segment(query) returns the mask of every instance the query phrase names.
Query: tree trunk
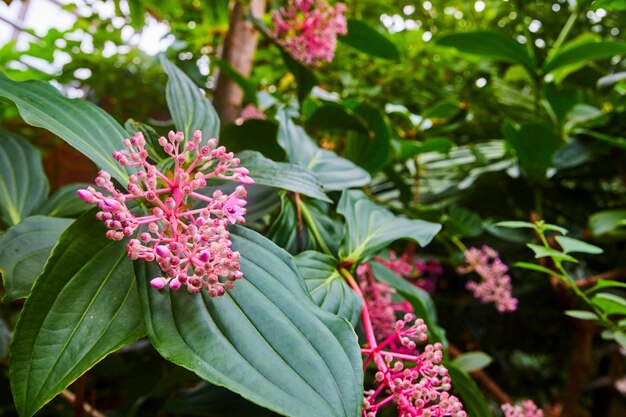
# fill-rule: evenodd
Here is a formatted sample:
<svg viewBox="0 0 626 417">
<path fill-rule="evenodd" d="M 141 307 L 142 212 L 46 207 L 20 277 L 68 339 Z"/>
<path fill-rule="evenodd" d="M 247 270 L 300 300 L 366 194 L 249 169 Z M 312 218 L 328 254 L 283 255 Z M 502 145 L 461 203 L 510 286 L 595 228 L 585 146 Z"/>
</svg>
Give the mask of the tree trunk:
<svg viewBox="0 0 626 417">
<path fill-rule="evenodd" d="M 258 41 L 258 32 L 251 22 L 246 20 L 247 8 L 243 3 L 236 2 L 231 13 L 230 26 L 225 39 L 223 47 L 222 59 L 245 77 L 250 75 L 253 61 Z M 244 94 L 241 89 L 224 71 L 220 71 L 217 77 L 216 88 L 214 94 L 213 103 L 219 115 L 223 125 L 234 122 L 240 113 Z M 260 17 L 264 13 L 266 6 L 266 0 L 250 0 L 250 10 L 254 16 Z"/>
</svg>

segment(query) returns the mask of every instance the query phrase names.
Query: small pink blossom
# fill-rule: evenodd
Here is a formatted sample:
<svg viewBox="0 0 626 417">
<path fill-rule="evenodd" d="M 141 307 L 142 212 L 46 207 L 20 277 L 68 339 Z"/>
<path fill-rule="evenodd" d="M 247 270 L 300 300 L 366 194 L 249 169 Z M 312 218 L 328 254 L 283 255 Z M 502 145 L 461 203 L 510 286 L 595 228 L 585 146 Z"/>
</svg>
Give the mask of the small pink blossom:
<svg viewBox="0 0 626 417">
<path fill-rule="evenodd" d="M 372 325 L 375 333 L 377 337 L 382 339 L 390 337 L 394 332 L 394 325 L 396 322 L 398 314 L 413 313 L 413 309 L 410 303 L 405 301 L 393 303 L 392 296 L 396 291 L 384 282 L 376 281 L 371 268 L 370 264 L 367 263 L 357 266 L 357 275 L 359 279 L 359 284 L 364 297 L 364 301 L 367 305 Z M 399 347 L 394 345 L 393 347 Z"/>
<path fill-rule="evenodd" d="M 347 31 L 347 22 L 343 14 L 346 10 L 346 6 L 340 2 L 331 7 L 326 0 L 289 0 L 287 6 L 273 12 L 273 22 L 274 26 L 273 35 L 277 41 L 292 57 L 305 65 L 316 66 L 323 62 L 331 62 L 334 56 L 338 35 L 345 35 Z"/>
<path fill-rule="evenodd" d="M 120 165 L 138 167 L 138 172 L 129 177 L 128 194 L 116 189 L 109 174 L 101 170 L 95 181 L 101 192 L 92 187 L 78 190 L 78 196 L 86 202 L 95 205 L 101 210 L 96 215 L 108 229 L 106 237 L 117 241 L 133 235 L 140 227 L 144 228 L 136 238 L 131 239 L 127 245 L 128 256 L 134 260 L 156 261 L 165 275 L 151 279 L 150 284 L 158 290 L 168 285 L 174 291 L 186 286 L 188 293 L 197 293 L 204 287 L 209 296 L 222 296 L 227 289 L 234 289 L 235 281 L 242 278 L 239 262 L 240 253 L 232 250 L 227 228 L 228 224 L 245 222 L 246 189 L 240 185 L 229 196 L 218 190 L 207 196 L 198 191 L 207 186 L 207 179 L 233 180 L 242 184 L 251 184 L 255 182 L 248 176 L 248 170 L 239 166 L 240 162 L 232 153 L 227 153 L 223 146 L 217 147 L 217 139 L 210 139 L 203 147 L 201 131 L 195 131 L 193 139 L 185 144 L 183 133 L 170 132 L 167 139 L 163 136 L 157 140 L 171 159 L 170 171 L 162 172 L 147 160 L 146 142 L 141 132 L 123 142 L 126 149 L 114 152 L 113 156 Z M 141 201 L 148 209 L 148 213 L 140 217 L 128 208 L 127 201 L 134 199 Z"/>
<path fill-rule="evenodd" d="M 544 415 L 543 411 L 537 407 L 537 405 L 531 400 L 525 400 L 520 405 L 504 404 L 501 407 L 505 417 L 543 417 Z"/>
<path fill-rule="evenodd" d="M 466 250 L 464 253 L 466 265 L 458 268 L 458 272 L 462 274 L 473 272 L 477 273 L 481 278 L 480 282 L 469 281 L 466 285 L 467 289 L 473 292 L 473 295 L 484 303 L 494 302 L 499 313 L 516 311 L 518 300 L 512 296 L 512 289 L 511 278 L 507 273 L 509 268 L 500 260 L 498 252 L 485 244 L 481 249 L 473 247 Z"/>
<path fill-rule="evenodd" d="M 427 416 L 438 417 L 465 417 L 466 414 L 459 399 L 448 392 L 451 388 L 451 379 L 446 368 L 441 363 L 443 356 L 442 343 L 427 344 L 420 354 L 417 346 L 427 340 L 427 327 L 421 319 L 417 319 L 411 314 L 406 314 L 403 320 L 398 320 L 394 325 L 392 334 L 374 347 L 361 350 L 365 356 L 364 368 L 373 362 L 378 369 L 375 375 L 374 388 L 364 392 L 363 417 L 375 417 L 380 409 L 393 405 L 397 408 L 399 417 L 423 417 Z M 397 343 L 407 348 L 407 353 L 399 353 L 387 349 L 393 343 Z"/>
</svg>

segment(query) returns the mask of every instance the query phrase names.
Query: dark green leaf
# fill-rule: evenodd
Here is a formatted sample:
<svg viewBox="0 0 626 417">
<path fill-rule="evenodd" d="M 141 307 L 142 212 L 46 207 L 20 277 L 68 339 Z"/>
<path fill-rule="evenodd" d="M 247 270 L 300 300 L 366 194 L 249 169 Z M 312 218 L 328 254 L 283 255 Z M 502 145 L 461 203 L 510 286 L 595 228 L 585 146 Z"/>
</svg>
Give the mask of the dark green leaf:
<svg viewBox="0 0 626 417">
<path fill-rule="evenodd" d="M 0 217 L 4 223 L 10 226 L 18 223 L 25 217 L 32 213 L 37 206 L 47 197 L 49 189 L 47 177 L 44 172 L 40 156 L 36 148 L 24 139 L 6 131 L 0 129 Z M 0 77 L 0 89 L 3 81 Z"/>
<path fill-rule="evenodd" d="M 14 102 L 25 121 L 31 125 L 44 128 L 55 134 L 89 158 L 100 167 L 108 172 L 123 184 L 128 184 L 128 173 L 135 172 L 134 168 L 122 168 L 111 156 L 113 152 L 121 148 L 123 139 L 127 137 L 125 130 L 110 116 L 100 108 L 86 101 L 66 98 L 50 84 L 39 81 L 15 82 L 0 73 L 0 97 L 4 97 Z"/>
<path fill-rule="evenodd" d="M 447 154 L 451 150 L 455 143 L 446 138 L 440 137 L 435 137 L 433 138 L 427 138 L 422 142 L 403 140 L 400 143 L 398 151 L 398 158 L 405 160 L 426 152 L 438 152 L 443 154 Z"/>
<path fill-rule="evenodd" d="M 224 145 L 228 150 L 236 153 L 246 150 L 250 150 L 260 152 L 266 157 L 275 161 L 283 161 L 287 158 L 284 150 L 280 147 L 277 141 L 277 136 L 278 126 L 274 121 L 250 119 L 245 121 L 242 125 L 231 124 L 224 127 L 220 140 L 220 144 Z"/>
<path fill-rule="evenodd" d="M 353 110 L 363 119 L 367 121 L 370 132 L 367 135 L 359 132 L 353 131 L 348 132 L 348 139 L 346 148 L 344 151 L 343 156 L 365 169 L 371 174 L 375 173 L 384 168 L 389 162 L 391 155 L 391 146 L 389 128 L 384 114 L 376 108 L 368 104 L 362 103 Z"/>
<path fill-rule="evenodd" d="M 601 8 L 608 10 L 622 11 L 626 10 L 626 0 L 595 0 L 592 5 L 592 10 L 597 10 Z"/>
<path fill-rule="evenodd" d="M 29 417 L 76 379 L 108 354 L 141 337 L 145 333 L 133 273 L 132 264 L 126 254 L 125 241 L 116 242 L 104 238 L 106 228 L 94 217 L 95 211 L 90 211 L 77 220 L 61 237 L 25 304 L 15 330 L 9 363 L 9 374 L 16 407 L 21 417 Z"/>
<path fill-rule="evenodd" d="M 308 96 L 311 91 L 317 84 L 317 79 L 311 70 L 303 65 L 286 52 L 281 50 L 282 56 L 289 70 L 294 76 L 296 80 L 298 100 L 301 102 Z"/>
<path fill-rule="evenodd" d="M 577 44 L 568 48 L 563 49 L 544 63 L 543 67 L 544 73 L 549 73 L 555 70 L 566 66 L 610 58 L 616 55 L 622 55 L 626 53 L 626 42 L 612 41 L 600 41 L 581 44 Z"/>
<path fill-rule="evenodd" d="M 340 42 L 344 43 L 360 51 L 372 56 L 392 60 L 399 60 L 400 56 L 397 48 L 389 39 L 381 34 L 376 30 L 363 21 L 354 19 L 348 19 L 348 30 L 346 35 L 338 38 Z"/>
<path fill-rule="evenodd" d="M 442 36 L 436 41 L 440 45 L 454 47 L 462 52 L 480 56 L 485 56 L 501 61 L 518 63 L 528 70 L 530 74 L 534 73 L 536 66 L 534 59 L 528 53 L 527 49 L 521 44 L 514 39 L 502 33 L 493 31 L 474 31 L 476 32 L 453 33 Z"/>
<path fill-rule="evenodd" d="M 312 301 L 291 256 L 262 236 L 250 230 L 235 225 L 231 234 L 234 248 L 241 253 L 241 268 L 245 278 L 237 282 L 236 288 L 217 298 L 210 298 L 205 294 L 191 295 L 184 292 L 156 291 L 148 283 L 150 278 L 161 272 L 153 263 L 136 262 L 139 289 L 149 336 L 156 349 L 167 359 L 194 372 L 212 384 L 223 386 L 264 407 L 292 417 L 358 417 L 361 408 L 362 394 L 362 376 L 360 352 L 354 332 L 348 322 L 322 310 Z"/>
<path fill-rule="evenodd" d="M 88 187 L 91 184 L 81 183 L 76 184 L 72 184 L 62 187 L 57 190 L 42 204 L 37 208 L 36 213 L 38 214 L 56 217 L 67 217 L 69 218 L 76 217 L 82 214 L 90 208 L 90 206 L 77 196 L 77 190 L 79 189 Z"/>
<path fill-rule="evenodd" d="M 33 216 L 27 218 L 19 224 L 12 227 L 0 237 L 0 268 L 4 282 L 5 294 L 3 298 L 4 302 L 27 297 L 36 279 L 40 275 L 53 248 L 57 243 L 61 235 L 73 220 L 39 216 Z"/>
<path fill-rule="evenodd" d="M 241 166 L 246 167 L 250 172 L 250 177 L 253 178 L 256 184 L 269 186 L 303 194 L 310 197 L 329 202 L 331 201 L 322 190 L 321 185 L 315 176 L 307 169 L 296 164 L 276 162 L 269 159 L 257 152 L 251 151 L 244 151 L 237 155 L 241 161 Z"/>
<path fill-rule="evenodd" d="M 344 318 L 351 322 L 355 328 L 359 321 L 363 303 L 362 299 L 351 289 L 344 279 L 339 273 L 336 268 L 338 261 L 333 257 L 314 251 L 307 251 L 297 255 L 294 259 L 313 299 L 322 309 Z"/>
<path fill-rule="evenodd" d="M 493 360 L 491 357 L 483 352 L 468 352 L 460 355 L 453 360 L 452 363 L 461 370 L 465 372 L 471 372 L 482 369 L 490 365 Z"/>
<path fill-rule="evenodd" d="M 529 123 L 521 126 L 519 130 L 507 123 L 504 128 L 504 136 L 507 142 L 513 149 L 517 158 L 521 172 L 524 176 L 533 181 L 541 182 L 545 180 L 547 170 L 551 167 L 553 156 L 562 143 L 549 125 L 537 123 Z"/>
<path fill-rule="evenodd" d="M 424 290 L 413 285 L 397 275 L 387 267 L 377 262 L 371 262 L 372 271 L 376 279 L 387 284 L 393 288 L 413 306 L 415 316 L 422 319 L 428 327 L 428 333 L 429 341 L 434 342 L 440 342 L 445 345 L 447 342 L 444 329 L 437 324 L 437 314 L 435 306 L 429 294 Z"/>
<path fill-rule="evenodd" d="M 11 340 L 12 334 L 4 319 L 0 319 L 0 360 L 4 360 L 7 356 L 9 352 L 9 348 Z"/>
<path fill-rule="evenodd" d="M 306 121 L 307 128 L 320 129 L 350 129 L 360 131 L 364 133 L 368 133 L 367 122 L 353 111 L 341 103 L 330 101 L 323 101 L 321 105 L 317 107 L 308 117 Z"/>
<path fill-rule="evenodd" d="M 177 129 L 183 132 L 186 140 L 192 139 L 194 130 L 201 130 L 204 142 L 211 138 L 218 138 L 220 130 L 220 120 L 210 101 L 202 94 L 200 89 L 187 75 L 168 60 L 165 56 L 161 55 L 160 62 L 169 78 L 166 89 L 166 97 L 171 116 Z"/>
<path fill-rule="evenodd" d="M 305 226 L 303 221 L 302 230 L 299 230 L 298 221 L 298 217 L 295 204 L 292 200 L 285 195 L 281 195 L 281 209 L 279 214 L 272 223 L 270 228 L 265 236 L 270 239 L 279 246 L 288 252 L 294 255 L 308 249 L 314 249 L 314 238 L 309 229 Z"/>
<path fill-rule="evenodd" d="M 444 228 L 451 236 L 455 236 L 460 238 L 471 237 L 476 237 L 482 233 L 482 220 L 477 214 L 473 212 L 456 205 L 455 205 L 450 208 L 443 224 Z"/>
<path fill-rule="evenodd" d="M 337 212 L 343 215 L 346 219 L 345 235 L 340 248 L 339 254 L 341 260 L 347 260 L 358 263 L 368 260 L 379 251 L 394 241 L 400 239 L 408 239 L 416 242 L 423 246 L 427 245 L 441 229 L 441 225 L 421 220 L 416 220 L 400 217 L 371 201 L 363 192 L 356 190 L 345 190 L 338 204 Z"/>
<path fill-rule="evenodd" d="M 347 188 L 363 186 L 369 183 L 371 179 L 367 172 L 347 159 L 341 157 L 329 150 L 322 149 L 311 139 L 303 128 L 295 124 L 284 110 L 279 115 L 280 126 L 278 140 L 280 144 L 286 151 L 290 161 L 306 167 L 315 174 L 326 190 L 333 191 Z"/>
<path fill-rule="evenodd" d="M 555 238 L 565 253 L 573 253 L 571 252 L 594 254 L 599 254 L 604 251 L 598 247 L 579 240 L 564 236 L 556 236 Z"/>
</svg>

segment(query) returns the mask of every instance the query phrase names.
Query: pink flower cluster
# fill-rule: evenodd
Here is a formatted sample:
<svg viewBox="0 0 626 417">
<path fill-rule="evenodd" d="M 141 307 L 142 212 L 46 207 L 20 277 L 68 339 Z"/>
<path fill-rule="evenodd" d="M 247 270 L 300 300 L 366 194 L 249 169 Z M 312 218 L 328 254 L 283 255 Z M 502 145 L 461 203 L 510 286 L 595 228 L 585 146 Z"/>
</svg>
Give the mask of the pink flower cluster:
<svg viewBox="0 0 626 417">
<path fill-rule="evenodd" d="M 437 260 L 433 259 L 422 260 L 417 258 L 411 260 L 412 256 L 408 253 L 403 253 L 399 258 L 394 250 L 389 250 L 390 259 L 376 258 L 376 261 L 380 262 L 400 276 L 401 276 L 416 286 L 423 289 L 429 293 L 433 293 L 436 287 L 437 280 L 441 277 L 443 270 L 442 266 Z"/>
<path fill-rule="evenodd" d="M 501 407 L 505 417 L 543 417 L 544 415 L 543 411 L 537 407 L 537 405 L 531 400 L 524 400 L 521 405 L 503 404 Z"/>
<path fill-rule="evenodd" d="M 159 290 L 167 285 L 174 291 L 185 285 L 189 293 L 198 293 L 204 286 L 209 296 L 222 296 L 226 290 L 234 287 L 235 281 L 242 278 L 239 263 L 240 254 L 232 250 L 227 225 L 231 223 L 244 223 L 246 190 L 241 184 L 229 195 L 217 190 L 210 196 L 199 193 L 210 178 L 233 180 L 243 184 L 254 184 L 246 168 L 239 167 L 240 161 L 222 147 L 217 147 L 217 139 L 211 139 L 203 146 L 201 131 L 195 131 L 193 139 L 184 144 L 184 134 L 170 132 L 167 139 L 163 136 L 157 141 L 171 158 L 170 171 L 162 172 L 149 162 L 145 139 L 140 131 L 122 143 L 126 149 L 114 152 L 113 156 L 121 166 L 139 167 L 137 173 L 130 176 L 127 193 L 117 190 L 107 172 L 101 170 L 95 180 L 96 184 L 104 193 L 92 187 L 78 190 L 78 194 L 85 202 L 94 204 L 101 210 L 96 215 L 108 229 L 106 236 L 110 239 L 119 240 L 133 235 L 138 228 L 145 227 L 137 238 L 131 239 L 127 246 L 128 256 L 134 260 L 156 261 L 165 275 L 151 280 L 151 285 Z M 127 200 L 138 199 L 148 207 L 148 213 L 142 216 L 135 215 L 127 206 Z"/>
<path fill-rule="evenodd" d="M 375 375 L 375 388 L 364 392 L 363 417 L 375 417 L 380 409 L 389 404 L 395 404 L 399 417 L 445 417 L 465 417 L 466 414 L 459 399 L 448 392 L 451 388 L 451 380 L 445 367 L 441 363 L 443 356 L 442 345 L 438 343 L 426 345 L 422 352 L 418 353 L 417 345 L 427 340 L 427 327 L 421 319 L 416 320 L 412 314 L 406 314 L 403 320 L 399 320 L 395 323 L 393 333 L 379 344 L 361 350 L 365 357 L 364 364 L 365 368 L 373 361 L 378 369 Z M 385 349 L 394 342 L 398 343 L 406 348 L 410 353 L 400 353 Z"/>
<path fill-rule="evenodd" d="M 472 272 L 477 273 L 481 278 L 480 282 L 471 281 L 466 284 L 466 288 L 474 293 L 472 294 L 484 303 L 494 302 L 499 313 L 516 311 L 518 300 L 512 296 L 512 287 L 507 265 L 500 260 L 498 252 L 485 244 L 481 249 L 473 247 L 468 249 L 464 252 L 465 261 L 467 265 L 458 268 L 458 273 L 465 274 Z"/>
<path fill-rule="evenodd" d="M 255 119 L 259 120 L 263 120 L 267 119 L 267 115 L 253 104 L 248 104 L 242 109 L 239 117 L 235 120 L 235 124 L 241 125 L 247 120 Z"/>
<path fill-rule="evenodd" d="M 343 14 L 347 8 L 344 4 L 338 3 L 331 7 L 326 0 L 289 0 L 288 5 L 273 12 L 273 22 L 274 26 L 273 35 L 277 41 L 291 56 L 305 65 L 314 66 L 324 62 L 332 62 L 337 42 L 337 35 L 345 35 L 347 31 L 347 22 Z"/>
<path fill-rule="evenodd" d="M 357 267 L 357 275 L 359 279 L 359 284 L 369 311 L 371 321 L 376 337 L 383 339 L 391 336 L 394 332 L 394 323 L 396 322 L 398 313 L 404 314 L 413 312 L 412 306 L 406 301 L 393 303 L 392 296 L 395 292 L 388 284 L 376 281 L 369 263 L 362 264 Z"/>
</svg>

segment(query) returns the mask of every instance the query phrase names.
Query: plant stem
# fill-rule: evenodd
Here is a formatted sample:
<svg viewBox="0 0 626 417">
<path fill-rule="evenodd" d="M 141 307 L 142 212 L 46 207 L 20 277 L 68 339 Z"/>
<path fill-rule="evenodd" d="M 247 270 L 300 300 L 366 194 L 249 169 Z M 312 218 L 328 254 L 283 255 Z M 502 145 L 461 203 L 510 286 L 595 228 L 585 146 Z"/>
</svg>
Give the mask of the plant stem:
<svg viewBox="0 0 626 417">
<path fill-rule="evenodd" d="M 323 238 L 315 222 L 314 221 L 312 216 L 305 203 L 302 203 L 300 209 L 301 209 L 301 213 L 309 229 L 313 235 L 323 252 L 331 256 L 333 255 L 327 244 Z"/>
<path fill-rule="evenodd" d="M 571 13 L 568 19 L 564 25 L 559 35 L 552 48 L 552 51 L 557 52 L 565 41 L 578 17 L 578 9 L 576 5 L 574 5 Z"/>
</svg>

